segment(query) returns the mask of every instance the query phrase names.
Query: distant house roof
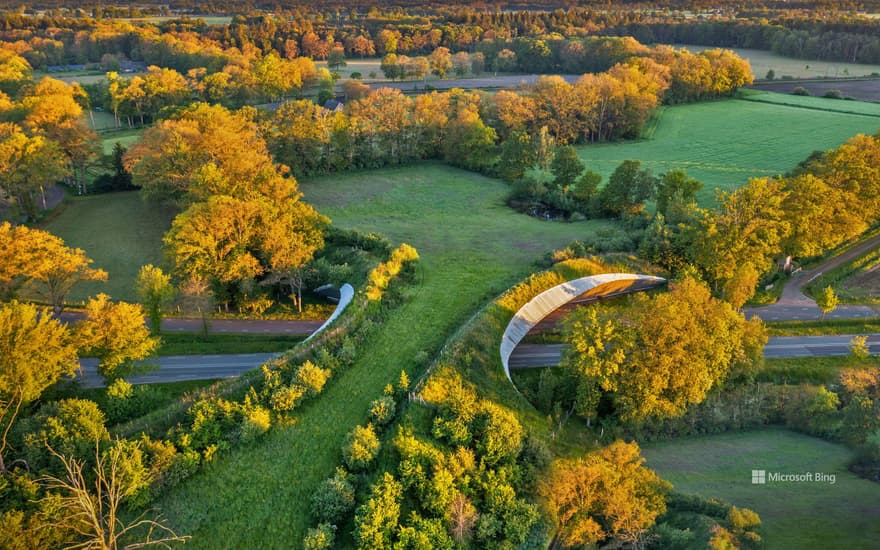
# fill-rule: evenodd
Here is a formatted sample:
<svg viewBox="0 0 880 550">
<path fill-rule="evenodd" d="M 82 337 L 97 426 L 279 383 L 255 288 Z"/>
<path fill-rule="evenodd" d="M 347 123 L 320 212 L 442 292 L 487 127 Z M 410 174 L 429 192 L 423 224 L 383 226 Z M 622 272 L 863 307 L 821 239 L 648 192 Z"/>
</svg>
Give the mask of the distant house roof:
<svg viewBox="0 0 880 550">
<path fill-rule="evenodd" d="M 323 106 L 324 109 L 335 112 L 342 111 L 343 107 L 343 103 L 334 99 L 330 99 L 325 102 Z"/>
</svg>

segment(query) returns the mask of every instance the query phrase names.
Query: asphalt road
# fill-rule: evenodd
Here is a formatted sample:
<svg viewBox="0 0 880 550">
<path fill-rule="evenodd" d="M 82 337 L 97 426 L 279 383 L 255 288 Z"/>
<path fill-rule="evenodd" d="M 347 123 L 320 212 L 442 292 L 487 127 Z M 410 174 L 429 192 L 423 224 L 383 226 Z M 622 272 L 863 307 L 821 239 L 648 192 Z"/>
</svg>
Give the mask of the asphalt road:
<svg viewBox="0 0 880 550">
<path fill-rule="evenodd" d="M 218 334 L 272 334 L 295 335 L 309 335 L 323 324 L 324 320 L 262 320 L 240 319 L 209 319 L 208 333 Z M 163 332 L 176 332 L 199 333 L 203 332 L 203 323 L 201 319 L 191 318 L 176 318 L 171 317 L 163 319 L 161 328 Z M 64 311 L 58 316 L 61 320 L 67 323 L 78 321 L 83 318 L 83 313 L 76 311 Z"/>
<path fill-rule="evenodd" d="M 132 384 L 172 382 L 236 377 L 261 365 L 278 354 L 275 353 L 253 353 L 250 354 L 170 356 L 163 356 L 145 362 L 151 365 L 155 365 L 159 367 L 146 374 L 127 378 Z M 85 358 L 80 361 L 81 371 L 78 377 L 84 387 L 103 387 L 103 379 L 97 372 L 97 359 Z"/>
<path fill-rule="evenodd" d="M 771 337 L 763 351 L 766 358 L 787 358 L 841 356 L 850 354 L 849 346 L 853 335 L 836 335 L 834 336 L 809 336 Z M 553 366 L 559 364 L 565 344 L 522 344 L 514 350 L 509 362 L 510 369 Z M 868 347 L 872 354 L 880 354 L 880 334 L 868 335 Z"/>
<path fill-rule="evenodd" d="M 756 316 L 765 321 L 812 320 L 818 320 L 823 319 L 821 309 L 815 303 L 807 304 L 787 305 L 778 303 L 768 306 L 760 307 L 744 308 L 743 312 L 747 318 Z M 824 319 L 844 319 L 873 318 L 880 317 L 880 311 L 871 306 L 861 305 L 841 305 L 826 315 Z"/>
</svg>

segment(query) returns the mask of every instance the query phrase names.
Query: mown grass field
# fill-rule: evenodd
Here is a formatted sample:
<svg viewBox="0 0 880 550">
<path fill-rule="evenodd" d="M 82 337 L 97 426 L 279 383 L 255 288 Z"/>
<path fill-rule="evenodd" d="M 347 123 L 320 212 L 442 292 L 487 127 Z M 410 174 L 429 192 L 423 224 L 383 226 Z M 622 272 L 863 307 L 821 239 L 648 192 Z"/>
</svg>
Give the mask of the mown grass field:
<svg viewBox="0 0 880 550">
<path fill-rule="evenodd" d="M 875 548 L 880 536 L 880 485 L 858 478 L 846 469 L 852 453 L 845 447 L 782 429 L 769 429 L 758 431 L 683 439 L 645 446 L 643 450 L 648 465 L 673 484 L 677 491 L 707 497 L 720 497 L 737 506 L 751 508 L 761 516 L 765 548 L 780 549 L 829 548 L 866 549 Z M 821 483 L 769 482 L 765 485 L 752 485 L 750 476 L 753 469 L 785 473 L 821 472 L 837 476 L 835 484 Z"/>
<path fill-rule="evenodd" d="M 109 132 L 101 135 L 103 153 L 107 155 L 112 154 L 114 147 L 117 142 L 121 143 L 124 147 L 129 148 L 140 141 L 144 131 L 143 129 L 129 129 L 117 131 Z"/>
<path fill-rule="evenodd" d="M 793 168 L 815 150 L 827 150 L 838 146 L 857 133 L 875 133 L 880 127 L 880 118 L 744 100 L 727 100 L 670 107 L 663 110 L 650 137 L 642 141 L 582 146 L 578 148 L 579 155 L 588 168 L 603 174 L 605 180 L 622 161 L 629 159 L 641 160 L 643 166 L 659 173 L 678 168 L 687 170 L 687 174 L 705 183 L 698 197 L 702 205 L 713 204 L 716 189 L 731 190 L 745 184 L 750 177 L 779 175 Z M 819 105 L 828 104 L 839 105 L 842 101 L 817 98 L 807 98 Z M 846 105 L 851 106 L 857 103 L 846 101 Z"/>
<path fill-rule="evenodd" d="M 251 448 L 234 450 L 157 503 L 178 531 L 194 536 L 189 544 L 196 548 L 295 548 L 309 525 L 310 496 L 321 481 L 330 475 L 341 458 L 340 447 L 347 432 L 367 418 L 366 407 L 404 368 L 416 379 L 415 356 L 423 350 L 432 356 L 455 330 L 480 306 L 533 269 L 533 263 L 546 252 L 607 225 L 603 222 L 547 223 L 514 212 L 503 204 L 507 187 L 500 182 L 437 164 L 423 164 L 412 167 L 339 175 L 302 183 L 305 197 L 340 226 L 379 232 L 396 242 L 413 244 L 421 254 L 416 283 L 407 290 L 408 298 L 378 330 L 375 337 L 353 366 L 331 381 L 321 397 L 305 405 L 292 425 L 273 429 L 263 441 Z"/>
<path fill-rule="evenodd" d="M 782 56 L 769 51 L 740 48 L 732 48 L 739 56 L 749 60 L 755 79 L 764 79 L 769 70 L 773 70 L 777 79 L 787 76 L 798 78 L 819 78 L 855 76 L 863 76 L 875 73 L 880 73 L 880 65 L 849 63 L 799 59 Z M 676 45 L 676 47 L 685 48 L 695 53 L 712 48 L 707 46 L 687 45 Z"/>
<path fill-rule="evenodd" d="M 103 268 L 108 274 L 107 282 L 86 282 L 76 286 L 68 299 L 69 303 L 76 304 L 99 292 L 107 293 L 116 299 L 136 301 L 133 285 L 140 267 L 146 264 L 163 265 L 162 236 L 169 228 L 175 212 L 170 208 L 143 201 L 137 191 L 126 192 L 71 198 L 62 211 L 47 224 L 45 229 L 60 237 L 70 246 L 81 248 L 94 260 L 93 267 Z"/>
</svg>

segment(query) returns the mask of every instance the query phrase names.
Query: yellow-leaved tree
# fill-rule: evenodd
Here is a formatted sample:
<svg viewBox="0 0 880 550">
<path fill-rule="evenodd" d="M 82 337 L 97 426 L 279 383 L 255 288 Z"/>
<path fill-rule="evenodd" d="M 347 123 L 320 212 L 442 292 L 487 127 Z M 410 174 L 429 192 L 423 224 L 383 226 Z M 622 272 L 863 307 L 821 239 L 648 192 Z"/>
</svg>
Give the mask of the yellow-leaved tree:
<svg viewBox="0 0 880 550">
<path fill-rule="evenodd" d="M 145 312 L 141 305 L 122 302 L 113 303 L 106 294 L 100 294 L 88 302 L 85 309 L 86 317 L 75 326 L 80 348 L 84 354 L 99 358 L 98 372 L 109 382 L 118 378 L 124 378 L 139 369 L 135 362 L 145 359 L 154 353 L 160 344 L 160 339 L 150 336 L 150 332 L 145 323 Z"/>
<path fill-rule="evenodd" d="M 77 351 L 74 339 L 66 326 L 52 317 L 47 310 L 42 310 L 32 305 L 14 301 L 0 304 L 0 434 L 0 471 L 5 472 L 6 468 L 3 458 L 7 445 L 7 436 L 22 406 L 37 399 L 47 388 L 64 376 L 72 375 L 78 367 Z"/>
</svg>

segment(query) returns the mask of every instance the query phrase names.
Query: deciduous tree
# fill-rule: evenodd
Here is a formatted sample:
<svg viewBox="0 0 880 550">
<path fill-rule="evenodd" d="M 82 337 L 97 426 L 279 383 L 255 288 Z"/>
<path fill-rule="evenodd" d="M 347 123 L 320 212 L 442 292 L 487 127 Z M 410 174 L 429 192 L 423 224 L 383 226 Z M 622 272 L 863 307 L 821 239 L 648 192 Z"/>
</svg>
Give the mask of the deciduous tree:
<svg viewBox="0 0 880 550">
<path fill-rule="evenodd" d="M 148 312 L 152 333 L 157 334 L 161 332 L 162 310 L 169 305 L 174 298 L 175 290 L 171 282 L 170 276 L 167 275 L 159 268 L 149 264 L 141 267 L 135 285 L 135 289 L 139 299 Z"/>
<path fill-rule="evenodd" d="M 76 331 L 83 353 L 99 358 L 98 372 L 109 382 L 118 378 L 123 378 L 135 372 L 136 368 L 135 362 L 146 358 L 153 354 L 159 346 L 160 340 L 151 336 L 144 322 L 145 313 L 141 305 L 122 302 L 113 303 L 106 294 L 98 294 L 97 298 L 90 299 L 85 308 L 86 317 L 76 325 Z"/>
<path fill-rule="evenodd" d="M 0 428 L 2 435 L 0 442 L 0 471 L 6 472 L 4 457 L 9 431 L 22 407 L 38 398 L 50 386 L 64 376 L 71 376 L 79 366 L 74 340 L 66 326 L 53 318 L 47 310 L 40 310 L 34 306 L 13 301 L 9 303 L 0 303 Z"/>
</svg>

